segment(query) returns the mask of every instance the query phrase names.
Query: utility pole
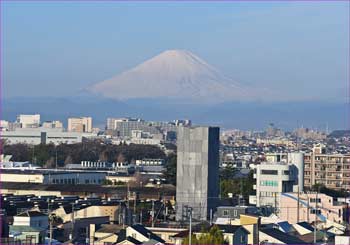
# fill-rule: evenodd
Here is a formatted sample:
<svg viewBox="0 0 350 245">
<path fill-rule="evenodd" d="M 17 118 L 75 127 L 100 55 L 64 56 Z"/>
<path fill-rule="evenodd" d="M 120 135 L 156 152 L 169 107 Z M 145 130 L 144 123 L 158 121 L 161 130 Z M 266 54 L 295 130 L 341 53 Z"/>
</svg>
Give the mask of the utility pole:
<svg viewBox="0 0 350 245">
<path fill-rule="evenodd" d="M 213 211 L 214 210 L 210 209 L 210 225 L 212 225 L 213 215 Z"/>
<path fill-rule="evenodd" d="M 300 200 L 300 193 L 299 186 L 298 184 L 298 188 L 297 201 L 297 221 L 299 224 L 300 218 L 300 213 L 299 215 L 300 209 L 300 204 L 299 206 Z"/>
<path fill-rule="evenodd" d="M 192 207 L 188 207 L 189 221 L 189 245 L 193 244 L 192 243 Z"/>
<path fill-rule="evenodd" d="M 52 243 L 52 219 L 50 207 L 50 200 L 49 198 L 47 199 L 48 205 L 48 209 L 49 225 L 49 245 L 53 244 Z"/>
<path fill-rule="evenodd" d="M 310 217 L 308 216 L 310 216 L 309 212 L 310 214 L 310 208 L 309 197 L 307 194 L 307 220 L 309 224 L 310 222 Z"/>
<path fill-rule="evenodd" d="M 74 206 L 74 201 L 72 204 L 72 238 L 70 239 L 74 240 L 74 225 L 75 221 Z"/>
<path fill-rule="evenodd" d="M 155 213 L 154 208 L 154 200 L 152 200 L 152 227 L 154 227 L 154 211 Z"/>
<path fill-rule="evenodd" d="M 166 222 L 166 218 L 168 213 L 168 208 L 169 207 L 165 206 L 164 210 L 163 214 L 164 212 L 164 222 Z"/>
<path fill-rule="evenodd" d="M 274 207 L 275 210 L 274 211 L 277 216 L 277 194 L 278 193 L 274 192 L 274 199 L 275 209 Z"/>
<path fill-rule="evenodd" d="M 35 152 L 34 154 L 35 150 L 35 146 L 33 144 L 32 153 L 32 162 L 34 165 Z"/>
<path fill-rule="evenodd" d="M 55 166 L 57 172 L 57 164 L 58 166 L 57 161 L 57 145 L 55 148 L 56 152 L 55 153 Z"/>
<path fill-rule="evenodd" d="M 317 236 L 317 220 L 318 204 L 318 193 L 320 189 L 320 186 L 318 186 L 318 190 L 316 192 L 315 208 L 315 220 L 314 235 L 314 244 L 316 244 Z"/>
<path fill-rule="evenodd" d="M 140 211 L 140 223 L 142 226 L 142 208 Z"/>
<path fill-rule="evenodd" d="M 130 209 L 129 211 L 130 205 L 129 203 L 130 197 L 129 183 L 127 181 L 127 209 L 126 213 L 127 217 L 127 224 L 130 225 L 130 216 L 129 218 L 130 214 Z"/>
<path fill-rule="evenodd" d="M 136 213 L 136 192 L 132 193 L 134 194 L 134 208 L 133 211 L 135 215 Z"/>
</svg>

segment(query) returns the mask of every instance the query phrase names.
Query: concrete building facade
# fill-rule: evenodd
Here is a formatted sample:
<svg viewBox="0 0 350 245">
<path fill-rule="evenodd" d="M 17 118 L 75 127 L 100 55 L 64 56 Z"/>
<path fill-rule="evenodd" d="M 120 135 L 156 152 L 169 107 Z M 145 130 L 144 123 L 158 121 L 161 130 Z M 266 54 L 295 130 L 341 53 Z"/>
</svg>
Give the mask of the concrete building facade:
<svg viewBox="0 0 350 245">
<path fill-rule="evenodd" d="M 21 126 L 21 128 L 35 128 L 40 126 L 40 114 L 28 115 L 21 114 L 17 116 L 17 118 L 16 122 L 20 124 Z"/>
<path fill-rule="evenodd" d="M 63 129 L 63 123 L 61 121 L 55 120 L 57 121 L 46 121 L 42 123 L 42 127 L 45 128 L 46 128 L 55 129 L 53 128 Z"/>
<path fill-rule="evenodd" d="M 21 143 L 34 145 L 41 144 L 49 144 L 51 143 L 56 145 L 64 143 L 69 144 L 79 143 L 82 142 L 83 137 L 93 137 L 97 134 L 89 133 L 69 132 L 65 132 L 61 129 L 57 128 L 54 129 L 50 128 L 26 128 L 24 129 L 18 128 L 14 131 L 4 131 L 1 135 L 3 139 L 5 139 L 7 144 L 12 144 Z"/>
<path fill-rule="evenodd" d="M 304 153 L 303 157 L 304 167 L 304 180 L 299 180 L 301 182 L 303 181 L 306 188 L 310 188 L 314 185 L 318 183 L 323 185 L 328 188 L 336 190 L 345 189 L 350 189 L 350 155 L 346 154 L 333 154 L 327 153 L 326 146 L 321 144 L 318 144 L 313 147 L 312 152 Z M 295 158 L 288 153 L 268 153 L 265 155 L 267 162 L 295 162 Z M 298 155 L 297 157 L 299 160 L 300 158 Z"/>
<path fill-rule="evenodd" d="M 272 206 L 278 209 L 279 203 L 279 197 L 282 192 L 293 192 L 293 187 L 295 184 L 295 171 L 292 166 L 284 163 L 263 163 L 256 166 L 254 176 L 256 180 L 256 185 L 253 186 L 256 191 L 256 203 L 252 203 L 259 207 L 262 206 Z"/>
<path fill-rule="evenodd" d="M 198 220 L 207 220 L 211 210 L 214 213 L 218 199 L 219 191 L 219 177 L 218 173 L 219 167 L 219 127 L 179 127 L 178 131 L 177 152 L 177 175 L 176 198 L 176 220 L 182 220 L 188 216 L 188 208 L 192 208 L 192 218 Z"/>
<path fill-rule="evenodd" d="M 316 220 L 315 214 L 316 215 L 319 222 L 328 220 L 332 222 L 341 223 L 343 220 L 343 205 L 335 205 L 332 197 L 325 194 L 319 193 L 306 193 L 301 193 L 285 193 L 281 195 L 279 213 L 279 218 L 287 221 L 292 224 L 300 222 L 306 222 L 310 223 Z"/>
<path fill-rule="evenodd" d="M 90 117 L 80 117 L 76 118 L 68 118 L 68 126 L 67 128 L 69 132 L 84 132 L 91 133 L 92 131 L 92 118 Z"/>
<path fill-rule="evenodd" d="M 305 178 L 304 183 L 306 187 L 311 187 L 316 184 L 322 184 L 328 188 L 337 190 L 344 189 L 350 190 L 350 155 L 336 154 L 328 154 L 326 151 L 325 146 L 320 145 L 316 145 L 313 149 L 313 151 L 305 155 L 304 162 L 305 160 Z"/>
<path fill-rule="evenodd" d="M 27 170 L 19 170 L 1 169 L 1 182 L 11 182 L 30 183 L 53 184 L 59 185 L 64 184 L 69 184 L 73 185 L 78 184 L 88 184 L 101 185 L 106 177 L 106 172 L 82 171 L 56 170 L 41 170 L 37 169 Z"/>
</svg>

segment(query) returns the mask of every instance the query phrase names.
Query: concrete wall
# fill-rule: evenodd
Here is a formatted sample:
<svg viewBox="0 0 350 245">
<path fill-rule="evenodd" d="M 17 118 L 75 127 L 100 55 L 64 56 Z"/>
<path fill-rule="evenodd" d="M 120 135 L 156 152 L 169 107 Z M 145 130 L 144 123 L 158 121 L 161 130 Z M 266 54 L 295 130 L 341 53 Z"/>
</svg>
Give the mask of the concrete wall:
<svg viewBox="0 0 350 245">
<path fill-rule="evenodd" d="M 181 220 L 186 212 L 185 207 L 186 205 L 192 208 L 192 218 L 200 220 L 206 220 L 208 217 L 210 209 L 214 209 L 218 200 L 219 188 L 218 170 L 219 166 L 219 128 L 215 127 L 196 127 L 192 128 L 186 127 L 179 127 L 178 131 L 177 150 L 177 179 L 176 202 L 176 219 Z"/>
<path fill-rule="evenodd" d="M 1 181 L 4 182 L 13 182 L 32 183 L 43 183 L 44 179 L 44 176 L 41 174 L 15 174 L 5 173 L 1 173 Z"/>
</svg>

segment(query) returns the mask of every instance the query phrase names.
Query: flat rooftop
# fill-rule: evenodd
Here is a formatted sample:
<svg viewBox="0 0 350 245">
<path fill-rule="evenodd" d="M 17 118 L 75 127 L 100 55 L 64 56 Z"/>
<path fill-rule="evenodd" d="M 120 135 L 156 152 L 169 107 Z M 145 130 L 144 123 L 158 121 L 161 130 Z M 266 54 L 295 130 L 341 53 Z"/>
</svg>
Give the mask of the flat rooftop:
<svg viewBox="0 0 350 245">
<path fill-rule="evenodd" d="M 63 174 L 71 174 L 78 173 L 82 174 L 87 173 L 96 173 L 94 174 L 103 173 L 107 173 L 106 171 L 82 170 L 77 170 L 55 169 L 8 169 L 5 168 L 0 170 L 0 174 L 23 174 L 27 175 L 46 174 L 54 175 Z"/>
<path fill-rule="evenodd" d="M 126 195 L 127 191 L 127 186 L 104 186 L 89 184 L 91 185 L 83 185 L 85 184 L 78 185 L 66 184 L 52 185 L 36 183 L 31 183 L 9 182 L 0 182 L 0 189 L 17 190 L 22 190 L 45 191 L 57 191 L 73 193 L 86 193 L 109 194 L 113 194 Z M 129 187 L 129 191 L 138 193 L 141 195 L 156 195 L 159 193 L 169 196 L 175 196 L 176 188 L 171 185 L 164 185 L 161 187 Z"/>
</svg>

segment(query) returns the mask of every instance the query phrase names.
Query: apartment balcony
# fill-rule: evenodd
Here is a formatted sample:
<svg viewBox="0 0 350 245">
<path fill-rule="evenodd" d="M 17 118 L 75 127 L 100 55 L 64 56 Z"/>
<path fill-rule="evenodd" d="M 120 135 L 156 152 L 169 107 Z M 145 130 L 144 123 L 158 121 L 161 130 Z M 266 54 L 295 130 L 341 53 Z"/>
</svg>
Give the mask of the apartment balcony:
<svg viewBox="0 0 350 245">
<path fill-rule="evenodd" d="M 332 169 L 328 169 L 325 171 L 330 172 L 339 172 L 343 170 L 341 169 L 336 169 L 330 168 Z"/>
</svg>

